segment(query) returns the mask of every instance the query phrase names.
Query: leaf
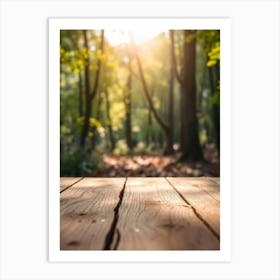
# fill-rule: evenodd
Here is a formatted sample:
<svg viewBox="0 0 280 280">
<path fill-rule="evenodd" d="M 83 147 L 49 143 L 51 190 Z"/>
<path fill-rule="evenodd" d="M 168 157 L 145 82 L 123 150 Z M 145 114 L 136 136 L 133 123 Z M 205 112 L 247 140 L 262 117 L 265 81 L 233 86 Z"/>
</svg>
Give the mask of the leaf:
<svg viewBox="0 0 280 280">
<path fill-rule="evenodd" d="M 220 60 L 220 43 L 218 42 L 216 42 L 214 46 L 213 48 L 212 46 L 212 48 L 208 54 L 208 57 L 209 59 L 207 63 L 207 67 L 211 67 L 217 64 Z"/>
<path fill-rule="evenodd" d="M 207 67 L 211 67 L 217 64 L 217 61 L 215 60 L 209 60 L 207 63 Z"/>
<path fill-rule="evenodd" d="M 220 94 L 219 92 L 215 92 L 210 98 L 210 103 L 213 105 L 219 105 L 220 103 Z"/>
<path fill-rule="evenodd" d="M 96 128 L 101 126 L 101 123 L 95 118 L 91 117 L 89 120 L 89 126 L 92 127 L 96 127 Z"/>
</svg>

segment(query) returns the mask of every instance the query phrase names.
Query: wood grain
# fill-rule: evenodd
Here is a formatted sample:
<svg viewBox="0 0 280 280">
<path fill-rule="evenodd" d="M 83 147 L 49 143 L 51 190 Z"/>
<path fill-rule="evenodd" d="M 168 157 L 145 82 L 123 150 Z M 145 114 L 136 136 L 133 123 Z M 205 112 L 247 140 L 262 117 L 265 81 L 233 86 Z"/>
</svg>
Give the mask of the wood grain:
<svg viewBox="0 0 280 280">
<path fill-rule="evenodd" d="M 220 233 L 220 202 L 215 198 L 218 198 L 219 194 L 211 190 L 217 188 L 217 185 L 211 185 L 208 180 L 202 179 L 201 180 L 192 178 L 168 177 L 167 179 L 188 202 L 193 206 L 195 210 L 208 225 L 219 235 Z M 211 182 L 215 181 L 210 181 Z"/>
<path fill-rule="evenodd" d="M 205 192 L 209 195 L 215 200 L 219 202 L 220 200 L 220 185 L 218 180 L 215 180 L 218 178 L 202 177 L 188 177 L 190 178 L 182 177 L 176 177 L 178 181 L 178 178 L 181 182 L 185 180 L 188 184 L 188 185 L 192 185 L 192 186 L 204 191 Z"/>
<path fill-rule="evenodd" d="M 119 195 L 124 186 L 125 178 L 85 178 L 73 185 L 73 186 L 61 193 L 60 210 L 61 214 L 60 233 L 60 250 L 102 250 L 105 242 L 106 236 L 110 229 L 114 216 L 114 209 L 119 200 Z"/>
<path fill-rule="evenodd" d="M 219 185 L 220 185 L 220 177 L 207 177 L 207 179 L 213 181 Z"/>
<path fill-rule="evenodd" d="M 64 191 L 64 190 L 73 185 L 77 182 L 81 180 L 81 176 L 80 178 L 78 177 L 79 178 L 73 177 L 62 177 L 64 178 L 60 178 L 60 192 Z"/>
<path fill-rule="evenodd" d="M 219 241 L 195 214 L 192 209 L 185 202 L 174 190 L 170 184 L 163 178 L 128 178 L 125 188 L 122 203 L 119 209 L 119 217 L 115 237 L 115 242 L 118 242 L 117 250 L 219 250 Z"/>
</svg>

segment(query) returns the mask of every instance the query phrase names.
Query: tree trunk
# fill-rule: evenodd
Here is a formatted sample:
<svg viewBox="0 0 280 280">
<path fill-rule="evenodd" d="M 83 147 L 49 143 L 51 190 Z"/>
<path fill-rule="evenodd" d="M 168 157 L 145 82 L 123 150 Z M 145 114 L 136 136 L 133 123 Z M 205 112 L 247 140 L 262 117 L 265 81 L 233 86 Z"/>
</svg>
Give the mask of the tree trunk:
<svg viewBox="0 0 280 280">
<path fill-rule="evenodd" d="M 155 108 L 150 94 L 148 89 L 146 81 L 144 75 L 142 67 L 141 61 L 137 53 L 135 53 L 135 55 L 139 72 L 140 76 L 140 78 L 143 88 L 144 93 L 146 98 L 148 102 L 149 107 L 154 117 L 163 130 L 165 135 L 165 139 L 167 139 L 168 138 L 170 133 L 170 129 L 168 125 L 164 122 L 162 120 L 157 112 Z M 162 141 L 161 141 L 162 143 L 164 142 Z"/>
<path fill-rule="evenodd" d="M 150 108 L 148 111 L 147 131 L 146 138 L 146 146 L 149 147 L 151 145 L 152 141 L 152 116 Z"/>
<path fill-rule="evenodd" d="M 146 142 L 146 146 L 148 147 L 154 142 L 153 135 L 153 130 L 152 113 L 150 107 L 148 107 L 148 114 L 147 127 Z M 153 86 L 150 92 L 151 92 L 151 97 L 153 100 L 154 93 L 154 89 Z"/>
<path fill-rule="evenodd" d="M 88 55 L 84 57 L 85 67 L 84 65 L 84 70 L 85 90 L 85 113 L 82 131 L 80 142 L 81 147 L 85 146 L 86 139 L 88 135 L 89 129 L 89 121 L 91 114 L 91 107 L 90 86 L 90 72 L 89 68 L 90 64 L 89 51 L 87 35 L 87 30 L 83 30 L 84 47 L 87 51 Z"/>
<path fill-rule="evenodd" d="M 219 154 L 220 152 L 220 106 L 217 104 L 213 104 L 212 107 L 212 113 L 214 126 L 215 132 L 216 147 L 218 151 Z M 213 74 L 214 69 L 211 67 L 207 69 L 209 69 L 209 75 L 211 90 L 211 97 L 216 92 L 217 82 L 219 78 L 218 76 L 215 80 L 214 76 L 214 72 Z M 217 71 L 216 74 L 217 76 Z"/>
<path fill-rule="evenodd" d="M 91 145 L 92 150 L 94 150 L 97 144 L 100 142 L 100 138 L 98 134 L 97 127 L 93 127 L 93 135 L 91 140 L 92 147 Z M 96 116 L 96 120 L 100 122 L 101 118 L 101 112 L 102 100 L 102 96 L 100 91 L 98 94 L 98 97 L 97 109 Z"/>
<path fill-rule="evenodd" d="M 150 108 L 155 118 L 159 124 L 164 130 L 168 130 L 168 126 L 162 121 L 155 108 L 148 89 L 146 81 L 144 75 L 141 62 L 139 57 L 136 53 L 136 58 L 139 72 L 140 74 L 140 78 L 143 88 L 145 96 L 148 102 Z"/>
<path fill-rule="evenodd" d="M 79 74 L 79 102 L 78 100 L 79 104 L 79 117 L 82 117 L 83 115 L 83 91 L 82 76 L 80 72 Z"/>
<path fill-rule="evenodd" d="M 112 126 L 112 122 L 110 112 L 110 103 L 107 88 L 105 91 L 106 107 L 106 112 L 108 121 L 108 125 L 109 137 L 111 146 L 111 150 L 112 152 L 115 148 L 115 139 L 113 133 Z"/>
<path fill-rule="evenodd" d="M 125 122 L 125 132 L 127 145 L 130 151 L 131 151 L 133 147 L 132 141 L 132 137 L 131 118 L 131 109 L 132 89 L 132 75 L 131 62 L 131 58 L 129 58 L 128 67 L 129 72 L 127 81 L 127 85 L 126 92 L 124 92 L 124 97 L 125 113 L 126 117 Z"/>
<path fill-rule="evenodd" d="M 95 78 L 94 86 L 92 92 L 90 92 L 90 74 L 89 65 L 90 67 L 89 49 L 87 35 L 87 30 L 83 30 L 84 47 L 87 51 L 87 57 L 86 55 L 84 59 L 85 61 L 85 115 L 81 136 L 80 143 L 81 147 L 84 147 L 85 145 L 89 130 L 89 122 L 91 115 L 92 106 L 92 102 L 97 93 L 98 87 L 101 68 L 102 63 L 100 59 L 98 57 L 97 68 Z M 104 30 L 102 30 L 101 33 L 100 50 L 102 54 L 104 50 Z"/>
<path fill-rule="evenodd" d="M 180 115 L 181 127 L 180 140 L 182 155 L 181 160 L 200 160 L 203 158 L 198 136 L 198 126 L 196 112 L 196 87 L 195 70 L 196 58 L 195 60 L 196 52 L 195 50 L 196 46 L 196 42 L 195 38 L 188 42 L 184 41 L 183 54 L 183 64 L 181 74 L 181 80 L 182 80 L 180 92 Z M 192 31 L 188 30 L 184 30 L 184 38 L 192 34 Z"/>
<path fill-rule="evenodd" d="M 174 31 L 170 29 L 170 67 L 169 86 L 168 107 L 168 121 L 169 133 L 168 133 L 166 141 L 167 141 L 166 146 L 164 153 L 165 155 L 169 155 L 174 153 L 173 148 L 173 121 L 174 111 L 173 113 L 174 85 L 175 65 L 175 58 L 173 54 L 175 53 L 174 48 Z"/>
</svg>

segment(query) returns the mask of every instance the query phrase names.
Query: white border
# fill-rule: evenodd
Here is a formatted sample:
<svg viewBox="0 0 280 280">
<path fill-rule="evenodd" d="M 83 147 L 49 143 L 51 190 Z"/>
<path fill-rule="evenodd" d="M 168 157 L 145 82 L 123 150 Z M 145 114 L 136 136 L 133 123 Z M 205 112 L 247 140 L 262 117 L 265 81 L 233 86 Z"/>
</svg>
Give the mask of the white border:
<svg viewBox="0 0 280 280">
<path fill-rule="evenodd" d="M 227 262 L 231 261 L 231 144 L 231 42 L 231 21 L 227 18 L 218 19 L 180 18 L 165 19 L 147 18 L 143 19 L 127 18 L 65 19 L 57 18 L 55 19 L 49 19 L 49 261 L 56 262 L 118 262 L 122 261 L 129 262 L 205 262 Z M 220 251 L 102 251 L 60 251 L 60 222 L 59 215 L 60 211 L 59 198 L 59 178 L 60 174 L 59 143 L 59 120 L 60 116 L 59 111 L 59 87 L 60 76 L 59 67 L 59 52 L 60 30 L 65 29 L 73 30 L 84 29 L 127 29 L 127 25 L 131 29 L 143 29 L 145 26 L 163 29 L 220 29 L 221 33 L 221 210 L 221 230 Z"/>
</svg>

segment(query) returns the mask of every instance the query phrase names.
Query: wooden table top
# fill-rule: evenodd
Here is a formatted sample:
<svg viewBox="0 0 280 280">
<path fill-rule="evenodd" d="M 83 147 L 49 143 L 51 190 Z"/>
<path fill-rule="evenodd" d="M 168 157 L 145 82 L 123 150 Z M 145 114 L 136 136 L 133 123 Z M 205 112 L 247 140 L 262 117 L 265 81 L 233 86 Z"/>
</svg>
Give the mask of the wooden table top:
<svg viewBox="0 0 280 280">
<path fill-rule="evenodd" d="M 191 177 L 186 178 L 180 177 L 155 178 L 149 177 L 137 178 L 133 177 L 125 178 L 94 178 L 90 177 L 80 178 L 65 177 L 60 179 L 60 250 L 220 250 L 220 178 L 201 177 L 197 178 Z"/>
</svg>

